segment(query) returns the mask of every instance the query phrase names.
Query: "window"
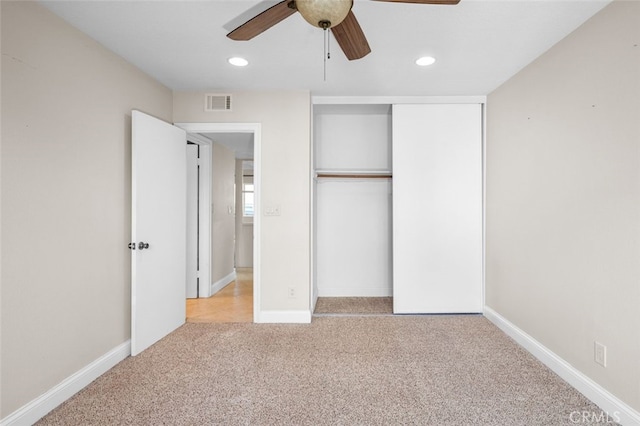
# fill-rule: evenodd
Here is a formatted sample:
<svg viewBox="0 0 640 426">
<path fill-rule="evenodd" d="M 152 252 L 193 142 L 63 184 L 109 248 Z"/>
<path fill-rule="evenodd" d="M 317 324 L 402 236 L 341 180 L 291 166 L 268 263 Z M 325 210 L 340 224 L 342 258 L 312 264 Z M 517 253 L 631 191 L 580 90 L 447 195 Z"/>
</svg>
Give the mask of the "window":
<svg viewBox="0 0 640 426">
<path fill-rule="evenodd" d="M 242 187 L 242 201 L 243 217 L 254 217 L 254 191 L 253 176 L 243 176 Z"/>
</svg>

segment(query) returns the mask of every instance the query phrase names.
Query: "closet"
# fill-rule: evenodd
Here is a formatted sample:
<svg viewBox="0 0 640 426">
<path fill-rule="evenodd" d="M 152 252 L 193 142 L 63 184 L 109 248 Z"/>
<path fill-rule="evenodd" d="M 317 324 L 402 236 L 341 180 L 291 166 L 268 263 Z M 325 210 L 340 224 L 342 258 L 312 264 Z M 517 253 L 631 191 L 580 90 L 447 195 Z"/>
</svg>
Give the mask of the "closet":
<svg viewBox="0 0 640 426">
<path fill-rule="evenodd" d="M 391 105 L 321 105 L 314 107 L 315 231 L 315 279 L 317 294 L 321 297 L 392 296 L 391 161 Z"/>
<path fill-rule="evenodd" d="M 394 313 L 481 313 L 483 300 L 482 287 L 482 103 L 394 104 L 322 104 L 314 106 L 313 137 L 314 195 L 314 297 L 370 297 L 393 296 Z"/>
</svg>

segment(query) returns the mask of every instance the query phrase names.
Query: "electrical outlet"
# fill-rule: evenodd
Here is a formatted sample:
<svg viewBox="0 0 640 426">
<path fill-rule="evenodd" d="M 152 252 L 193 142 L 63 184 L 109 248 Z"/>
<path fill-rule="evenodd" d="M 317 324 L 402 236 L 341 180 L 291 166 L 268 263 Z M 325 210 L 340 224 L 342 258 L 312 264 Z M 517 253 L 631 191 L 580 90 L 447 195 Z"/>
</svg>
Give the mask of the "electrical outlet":
<svg viewBox="0 0 640 426">
<path fill-rule="evenodd" d="M 290 298 L 294 298 L 296 297 L 295 288 L 291 287 L 288 287 L 288 297 Z"/>
<path fill-rule="evenodd" d="M 600 366 L 606 367 L 606 346 L 596 341 L 594 343 L 594 359 L 596 363 L 602 365 Z"/>
</svg>

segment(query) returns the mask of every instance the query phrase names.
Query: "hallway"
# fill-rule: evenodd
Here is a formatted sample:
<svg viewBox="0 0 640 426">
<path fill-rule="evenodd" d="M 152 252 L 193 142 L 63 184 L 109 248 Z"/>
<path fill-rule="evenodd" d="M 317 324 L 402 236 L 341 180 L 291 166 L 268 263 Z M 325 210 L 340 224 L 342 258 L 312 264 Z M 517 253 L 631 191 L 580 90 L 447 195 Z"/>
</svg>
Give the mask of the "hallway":
<svg viewBox="0 0 640 426">
<path fill-rule="evenodd" d="M 210 298 L 188 299 L 186 301 L 187 322 L 196 323 L 249 323 L 253 322 L 253 268 L 238 268 L 236 280 L 214 295 Z"/>
</svg>

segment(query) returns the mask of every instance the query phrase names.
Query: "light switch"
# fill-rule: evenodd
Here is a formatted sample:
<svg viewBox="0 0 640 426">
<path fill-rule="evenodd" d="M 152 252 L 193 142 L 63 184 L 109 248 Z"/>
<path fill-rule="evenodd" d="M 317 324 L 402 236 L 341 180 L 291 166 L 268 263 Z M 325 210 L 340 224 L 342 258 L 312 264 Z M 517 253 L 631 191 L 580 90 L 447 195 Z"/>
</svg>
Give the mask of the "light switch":
<svg viewBox="0 0 640 426">
<path fill-rule="evenodd" d="M 265 208 L 264 215 L 267 216 L 280 216 L 281 213 L 280 206 L 269 206 Z"/>
</svg>

